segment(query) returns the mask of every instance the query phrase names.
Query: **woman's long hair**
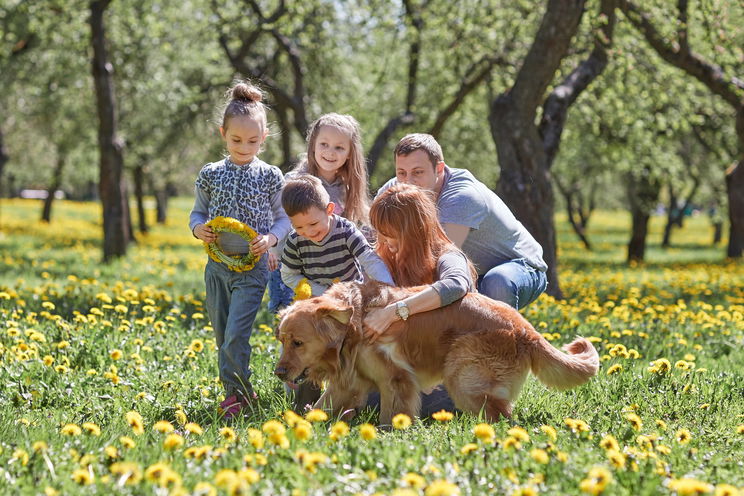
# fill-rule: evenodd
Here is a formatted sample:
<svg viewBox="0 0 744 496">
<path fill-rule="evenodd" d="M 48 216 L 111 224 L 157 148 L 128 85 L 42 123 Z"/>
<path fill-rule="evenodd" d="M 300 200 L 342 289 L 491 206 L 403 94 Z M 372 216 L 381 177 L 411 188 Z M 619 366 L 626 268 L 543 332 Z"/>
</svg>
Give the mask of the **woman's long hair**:
<svg viewBox="0 0 744 496">
<path fill-rule="evenodd" d="M 376 231 L 384 236 L 398 240 L 398 248 L 396 253 L 391 252 L 387 244 L 378 241 L 376 251 L 386 264 L 396 284 L 400 286 L 410 286 L 433 283 L 437 276 L 437 263 L 440 256 L 449 251 L 460 251 L 457 247 L 446 235 L 438 219 L 436 206 L 430 193 L 415 186 L 404 184 L 399 184 L 389 188 L 377 197 L 372 204 L 370 211 L 371 224 Z M 471 263 L 471 273 L 476 274 Z"/>
</svg>

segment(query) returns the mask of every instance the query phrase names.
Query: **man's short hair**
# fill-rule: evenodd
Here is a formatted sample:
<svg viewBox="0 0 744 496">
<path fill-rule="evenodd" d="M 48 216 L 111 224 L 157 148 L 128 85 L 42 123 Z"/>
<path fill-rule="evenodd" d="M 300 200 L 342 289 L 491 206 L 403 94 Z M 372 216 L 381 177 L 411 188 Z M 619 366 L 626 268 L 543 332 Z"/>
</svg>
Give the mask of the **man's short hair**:
<svg viewBox="0 0 744 496">
<path fill-rule="evenodd" d="M 396 146 L 394 152 L 394 158 L 398 156 L 406 156 L 418 150 L 423 150 L 427 154 L 431 161 L 433 166 L 440 162 L 444 161 L 442 149 L 440 145 L 432 135 L 423 133 L 415 133 L 404 136 Z"/>
<path fill-rule="evenodd" d="M 283 188 L 281 197 L 282 205 L 287 215 L 291 217 L 298 214 L 307 212 L 311 207 L 315 207 L 321 210 L 325 210 L 330 202 L 329 194 L 323 186 L 319 178 L 308 174 L 304 174 L 292 179 L 287 180 Z"/>
</svg>

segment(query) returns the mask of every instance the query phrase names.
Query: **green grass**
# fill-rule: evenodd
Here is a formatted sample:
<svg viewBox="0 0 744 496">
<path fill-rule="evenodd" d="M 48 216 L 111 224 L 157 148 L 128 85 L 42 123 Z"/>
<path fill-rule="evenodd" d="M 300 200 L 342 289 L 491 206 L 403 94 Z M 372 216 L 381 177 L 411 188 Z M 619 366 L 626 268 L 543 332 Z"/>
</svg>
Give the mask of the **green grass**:
<svg viewBox="0 0 744 496">
<path fill-rule="evenodd" d="M 479 440 L 472 431 L 482 420 L 466 414 L 444 423 L 417 420 L 406 430 L 381 432 L 370 442 L 360 438 L 359 425 L 377 420 L 369 410 L 351 423 L 351 432 L 335 442 L 327 436 L 335 420 L 313 424 L 312 438 L 302 442 L 288 426 L 285 448 L 264 436 L 262 448 L 248 434 L 272 419 L 281 419 L 290 402 L 271 372 L 278 353 L 270 314 L 260 312 L 253 338 L 253 383 L 261 398 L 257 414 L 232 426 L 238 439 L 231 441 L 216 411 L 222 392 L 216 377 L 214 340 L 205 315 L 202 271 L 206 255 L 186 226 L 191 199 L 174 200 L 168 223 L 141 237 L 125 259 L 101 265 L 99 206 L 58 201 L 51 225 L 39 224 L 40 202 L 2 200 L 0 228 L 0 481 L 0 494 L 100 494 L 281 494 L 453 494 L 455 485 L 460 494 L 582 494 L 581 487 L 598 492 L 603 482 L 586 479 L 593 467 L 603 467 L 610 479 L 602 493 L 626 495 L 737 493 L 744 485 L 741 462 L 744 451 L 744 269 L 741 262 L 723 260 L 725 246 L 708 246 L 712 234 L 706 218 L 692 218 L 673 236 L 670 250 L 659 248 L 663 219 L 652 219 L 646 263 L 629 267 L 624 264 L 630 221 L 625 213 L 598 212 L 588 230 L 596 250 L 583 251 L 561 216 L 558 220 L 561 284 L 567 298 L 560 302 L 544 296 L 524 311 L 527 318 L 558 347 L 578 334 L 592 338 L 604 360 L 599 374 L 586 385 L 567 392 L 551 391 L 529 378 L 515 407 L 514 419 L 493 424 L 494 442 Z M 162 445 L 167 435 L 152 429 L 159 420 L 170 420 L 185 444 L 168 450 Z M 100 434 L 63 435 L 63 426 L 90 422 L 101 428 Z M 124 417 L 133 410 L 143 417 L 144 433 L 136 436 Z M 605 435 L 614 436 L 622 455 L 608 459 Z M 648 370 L 657 359 L 668 359 L 672 369 L 662 375 Z M 132 478 L 111 473 L 123 461 L 135 463 Z M 182 416 L 204 428 L 201 436 L 185 431 Z M 518 425 L 530 436 L 515 445 L 522 431 L 507 432 Z M 635 414 L 643 424 L 634 426 L 626 417 Z M 541 427 L 547 425 L 556 429 L 554 440 Z M 684 492 L 697 483 L 701 492 Z M 128 449 L 122 435 L 136 444 Z"/>
</svg>

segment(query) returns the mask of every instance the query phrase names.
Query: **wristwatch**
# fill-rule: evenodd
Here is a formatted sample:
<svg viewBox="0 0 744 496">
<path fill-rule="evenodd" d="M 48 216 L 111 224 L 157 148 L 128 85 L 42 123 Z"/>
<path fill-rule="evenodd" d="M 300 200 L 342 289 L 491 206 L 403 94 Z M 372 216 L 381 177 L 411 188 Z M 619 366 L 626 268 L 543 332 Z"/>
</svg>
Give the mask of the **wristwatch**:
<svg viewBox="0 0 744 496">
<path fill-rule="evenodd" d="M 401 319 L 401 320 L 405 321 L 408 319 L 409 315 L 409 308 L 405 302 L 401 300 L 396 303 L 396 313 Z"/>
</svg>

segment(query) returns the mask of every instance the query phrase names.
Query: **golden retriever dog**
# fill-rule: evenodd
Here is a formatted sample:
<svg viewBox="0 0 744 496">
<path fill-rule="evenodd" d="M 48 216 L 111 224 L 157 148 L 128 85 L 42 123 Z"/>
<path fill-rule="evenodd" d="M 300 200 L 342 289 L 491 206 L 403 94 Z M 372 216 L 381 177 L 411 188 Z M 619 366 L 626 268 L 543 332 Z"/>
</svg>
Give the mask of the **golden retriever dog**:
<svg viewBox="0 0 744 496">
<path fill-rule="evenodd" d="M 516 309 L 476 293 L 470 293 L 460 300 L 444 307 L 410 316 L 407 321 L 398 321 L 374 344 L 363 337 L 363 320 L 366 310 L 400 300 L 426 287 L 398 288 L 372 281 L 365 283 L 337 283 L 321 296 L 296 302 L 281 313 L 276 335 L 284 347 L 274 372 L 282 380 L 299 384 L 307 379 L 318 384 L 327 380 L 327 387 L 315 406 L 335 413 L 352 412 L 365 405 L 369 391 L 380 391 L 380 424 L 389 425 L 395 414 L 419 415 L 421 392 L 443 383 L 458 409 L 477 414 L 482 411 L 488 421 L 511 416 L 513 403 L 517 397 L 530 370 L 548 387 L 566 389 L 583 384 L 599 371 L 598 353 L 587 339 L 579 337 L 565 347 L 566 353 L 556 350 Z"/>
</svg>

